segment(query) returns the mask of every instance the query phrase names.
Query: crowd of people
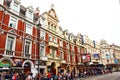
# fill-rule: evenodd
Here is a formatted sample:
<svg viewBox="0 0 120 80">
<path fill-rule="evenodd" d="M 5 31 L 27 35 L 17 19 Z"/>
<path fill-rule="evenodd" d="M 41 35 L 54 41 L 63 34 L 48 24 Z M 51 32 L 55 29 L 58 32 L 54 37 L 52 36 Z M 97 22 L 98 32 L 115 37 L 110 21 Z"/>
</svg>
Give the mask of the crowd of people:
<svg viewBox="0 0 120 80">
<path fill-rule="evenodd" d="M 112 73 L 112 70 L 111 69 L 107 69 L 95 68 L 97 69 L 92 69 L 80 71 L 79 72 L 78 76 L 79 78 L 91 76 L 102 75 L 103 74 Z"/>
<path fill-rule="evenodd" d="M 34 74 L 30 73 L 25 74 L 21 72 L 15 72 L 3 71 L 2 73 L 1 71 L 0 78 L 1 76 L 0 80 L 33 80 L 33 79 L 32 75 Z"/>
<path fill-rule="evenodd" d="M 78 73 L 75 73 L 75 71 L 70 71 L 72 72 L 68 71 L 66 73 L 62 72 L 58 72 L 57 74 L 53 74 L 50 72 L 49 71 L 46 75 L 46 73 L 40 74 L 41 73 L 37 74 L 34 78 L 33 76 L 33 73 L 29 72 L 25 73 L 23 73 L 19 71 L 18 72 L 12 71 L 5 71 L 1 72 L 0 76 L 0 80 L 74 80 L 76 78 L 81 78 L 89 76 L 101 75 L 104 74 L 109 73 L 112 71 L 109 69 L 104 70 L 102 69 L 93 69 L 95 70 L 91 69 L 93 70 L 83 70 L 81 71 L 80 69 Z"/>
<path fill-rule="evenodd" d="M 47 75 L 46 73 L 40 74 L 42 73 L 37 74 L 34 78 L 33 75 L 34 74 L 30 72 L 24 73 L 17 71 L 18 72 L 8 71 L 2 71 L 0 75 L 0 80 L 73 80 L 75 77 L 73 72 L 70 73 L 70 72 L 65 73 L 67 74 L 59 72 L 58 74 L 54 75 L 50 72 L 49 71 Z"/>
</svg>

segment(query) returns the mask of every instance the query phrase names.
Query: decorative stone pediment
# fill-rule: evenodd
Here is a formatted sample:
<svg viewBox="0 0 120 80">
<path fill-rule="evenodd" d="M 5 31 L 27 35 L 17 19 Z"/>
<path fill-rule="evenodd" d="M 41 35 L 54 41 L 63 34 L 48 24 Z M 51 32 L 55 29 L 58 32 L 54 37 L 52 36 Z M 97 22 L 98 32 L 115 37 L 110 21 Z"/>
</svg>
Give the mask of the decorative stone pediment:
<svg viewBox="0 0 120 80">
<path fill-rule="evenodd" d="M 9 30 L 8 32 L 14 35 L 17 35 L 16 31 L 13 29 Z"/>
<path fill-rule="evenodd" d="M 24 38 L 31 40 L 32 40 L 32 36 L 30 35 L 29 35 Z"/>
</svg>

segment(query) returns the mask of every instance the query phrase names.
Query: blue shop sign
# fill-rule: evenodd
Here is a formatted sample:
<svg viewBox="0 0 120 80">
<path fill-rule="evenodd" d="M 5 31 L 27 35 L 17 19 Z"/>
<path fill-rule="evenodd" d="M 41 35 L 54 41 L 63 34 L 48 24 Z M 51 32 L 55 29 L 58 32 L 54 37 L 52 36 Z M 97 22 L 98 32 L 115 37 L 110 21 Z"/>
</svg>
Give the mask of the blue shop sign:
<svg viewBox="0 0 120 80">
<path fill-rule="evenodd" d="M 93 57 L 98 59 L 99 58 L 99 54 L 95 53 L 94 55 L 95 56 Z"/>
<path fill-rule="evenodd" d="M 118 59 L 114 59 L 114 63 L 118 63 Z"/>
<path fill-rule="evenodd" d="M 110 55 L 108 54 L 106 54 L 106 58 L 110 58 Z"/>
</svg>

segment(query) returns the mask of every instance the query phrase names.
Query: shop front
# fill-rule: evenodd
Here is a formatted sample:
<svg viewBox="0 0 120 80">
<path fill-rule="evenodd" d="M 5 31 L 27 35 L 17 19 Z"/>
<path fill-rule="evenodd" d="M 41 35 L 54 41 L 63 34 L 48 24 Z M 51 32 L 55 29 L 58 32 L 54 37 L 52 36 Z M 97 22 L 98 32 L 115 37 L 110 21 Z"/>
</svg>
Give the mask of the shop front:
<svg viewBox="0 0 120 80">
<path fill-rule="evenodd" d="M 63 63 L 60 65 L 59 72 L 62 73 L 66 73 L 69 69 L 67 66 L 67 64 Z"/>
<path fill-rule="evenodd" d="M 47 62 L 47 74 L 49 72 L 53 75 L 57 75 L 60 70 L 60 62 L 58 61 L 51 61 L 53 60 Z"/>
<path fill-rule="evenodd" d="M 4 57 L 0 59 L 0 71 L 9 70 L 12 68 L 10 67 L 14 65 L 14 64 L 13 60 L 10 58 Z"/>
</svg>

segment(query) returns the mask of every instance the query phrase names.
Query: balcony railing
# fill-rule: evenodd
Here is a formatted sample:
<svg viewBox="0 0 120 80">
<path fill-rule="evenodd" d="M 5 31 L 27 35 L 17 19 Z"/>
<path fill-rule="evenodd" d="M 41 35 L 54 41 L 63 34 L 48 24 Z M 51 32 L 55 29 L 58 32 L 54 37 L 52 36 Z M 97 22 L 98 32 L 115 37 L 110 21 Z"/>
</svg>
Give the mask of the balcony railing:
<svg viewBox="0 0 120 80">
<path fill-rule="evenodd" d="M 45 61 L 49 60 L 48 59 L 46 56 L 42 56 L 41 55 L 40 60 Z"/>
<path fill-rule="evenodd" d="M 65 60 L 61 60 L 61 63 L 66 63 L 66 61 Z"/>
<path fill-rule="evenodd" d="M 49 42 L 49 46 L 53 47 L 58 48 L 58 44 L 54 42 Z"/>
<path fill-rule="evenodd" d="M 27 58 L 31 58 L 31 54 L 24 54 L 24 57 Z"/>
<path fill-rule="evenodd" d="M 14 51 L 8 50 L 6 50 L 5 55 L 8 56 L 14 56 Z"/>
</svg>

